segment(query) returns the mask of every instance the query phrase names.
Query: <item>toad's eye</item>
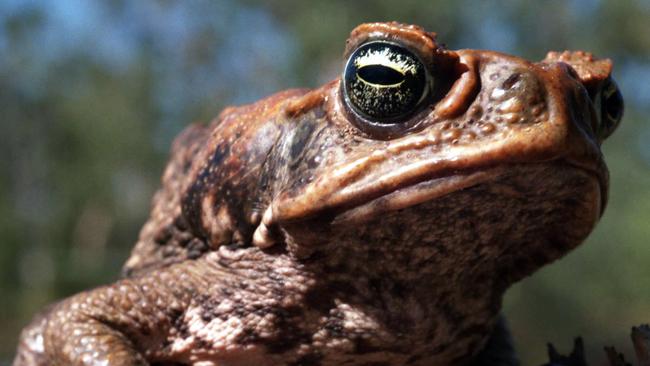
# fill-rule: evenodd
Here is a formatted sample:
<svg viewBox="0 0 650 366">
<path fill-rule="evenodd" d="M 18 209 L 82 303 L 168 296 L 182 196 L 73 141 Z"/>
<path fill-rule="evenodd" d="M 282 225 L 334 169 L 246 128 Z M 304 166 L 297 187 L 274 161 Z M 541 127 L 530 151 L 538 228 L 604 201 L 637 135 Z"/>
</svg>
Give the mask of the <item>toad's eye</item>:
<svg viewBox="0 0 650 366">
<path fill-rule="evenodd" d="M 619 89 L 616 84 L 612 79 L 608 79 L 602 90 L 601 99 L 601 124 L 599 134 L 601 139 L 604 139 L 611 135 L 618 126 L 623 114 L 624 104 L 622 96 Z"/>
<path fill-rule="evenodd" d="M 413 113 L 427 94 L 427 73 L 421 60 L 413 53 L 405 48 L 395 44 L 383 41 L 374 41 L 362 45 L 353 52 L 347 62 L 343 77 L 343 86 L 346 99 L 353 110 L 364 118 L 379 123 L 395 123 Z"/>
</svg>

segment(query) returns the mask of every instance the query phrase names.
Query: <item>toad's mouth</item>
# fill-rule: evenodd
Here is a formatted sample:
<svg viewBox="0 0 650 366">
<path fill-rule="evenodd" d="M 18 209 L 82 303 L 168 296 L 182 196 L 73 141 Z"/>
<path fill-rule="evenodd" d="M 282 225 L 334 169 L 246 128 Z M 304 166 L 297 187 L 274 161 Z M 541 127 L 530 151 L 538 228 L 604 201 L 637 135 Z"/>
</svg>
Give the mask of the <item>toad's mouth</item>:
<svg viewBox="0 0 650 366">
<path fill-rule="evenodd" d="M 457 171 L 437 177 L 433 177 L 398 189 L 344 210 L 334 217 L 332 221 L 332 225 L 356 223 L 369 220 L 385 212 L 405 209 L 477 186 L 499 182 L 508 182 L 514 175 L 533 170 L 554 170 L 558 172 L 548 174 L 562 176 L 573 180 L 576 176 L 580 176 L 584 179 L 594 181 L 597 191 L 589 197 L 594 201 L 595 215 L 601 216 L 605 205 L 607 190 L 604 179 L 597 171 L 565 161 L 552 161 L 550 162 L 526 163 L 509 164 L 462 171 Z M 526 186 L 522 187 L 510 186 L 504 183 L 499 186 L 499 195 L 525 200 L 535 186 Z M 545 183 L 530 181 L 531 185 Z M 577 191 L 583 187 L 576 187 Z"/>
<path fill-rule="evenodd" d="M 568 175 L 579 176 L 592 181 L 597 188 L 588 198 L 593 201 L 594 215 L 596 219 L 602 214 L 607 198 L 608 172 L 600 154 L 597 159 L 575 158 L 571 156 L 551 157 L 529 161 L 515 159 L 498 162 L 491 161 L 484 156 L 483 164 L 463 168 L 468 163 L 457 159 L 441 160 L 427 160 L 410 163 L 396 169 L 388 170 L 377 176 L 369 176 L 367 168 L 362 161 L 332 169 L 326 177 L 315 180 L 296 195 L 279 195 L 272 203 L 263 216 L 261 225 L 253 240 L 259 245 L 267 240 L 268 228 L 275 225 L 292 224 L 316 218 L 320 220 L 325 219 L 332 225 L 347 225 L 365 221 L 389 211 L 400 210 L 442 197 L 474 186 L 506 179 L 514 174 L 521 174 L 527 170 L 522 167 L 535 167 L 549 171 L 549 175 L 562 179 L 569 179 Z M 507 189 L 501 193 L 508 195 L 525 197 L 537 184 L 542 185 L 546 182 L 532 182 L 521 190 Z"/>
<path fill-rule="evenodd" d="M 558 169 L 579 171 L 598 182 L 600 196 L 595 198 L 600 202 L 601 213 L 607 198 L 607 175 L 600 169 L 564 159 L 544 162 L 515 163 L 476 167 L 467 169 L 437 169 L 436 171 L 410 177 L 411 171 L 390 173 L 376 179 L 371 185 L 353 184 L 333 192 L 328 197 L 324 194 L 318 198 L 312 198 L 307 194 L 286 200 L 277 200 L 273 206 L 274 219 L 279 223 L 300 221 L 317 216 L 331 218 L 333 223 L 356 221 L 361 221 L 378 213 L 403 209 L 477 185 L 500 180 L 518 170 L 517 166 L 536 164 L 545 169 Z M 291 216 L 296 210 L 300 210 L 298 216 Z M 514 194 L 525 195 L 525 192 L 511 192 Z M 302 206 L 306 201 L 311 203 Z"/>
</svg>

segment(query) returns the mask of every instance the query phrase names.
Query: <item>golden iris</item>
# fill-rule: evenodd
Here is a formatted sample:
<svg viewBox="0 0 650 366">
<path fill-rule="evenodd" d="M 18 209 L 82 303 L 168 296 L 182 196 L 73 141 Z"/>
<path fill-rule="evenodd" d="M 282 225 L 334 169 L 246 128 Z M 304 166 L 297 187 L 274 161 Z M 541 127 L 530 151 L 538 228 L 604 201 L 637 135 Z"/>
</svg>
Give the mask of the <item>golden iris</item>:
<svg viewBox="0 0 650 366">
<path fill-rule="evenodd" d="M 419 103 L 426 94 L 427 79 L 425 67 L 418 57 L 406 48 L 386 41 L 374 41 L 362 45 L 352 53 L 348 60 L 344 71 L 343 82 L 346 99 L 354 110 L 365 118 L 382 123 L 395 123 L 398 119 L 403 119 L 415 111 Z"/>
</svg>

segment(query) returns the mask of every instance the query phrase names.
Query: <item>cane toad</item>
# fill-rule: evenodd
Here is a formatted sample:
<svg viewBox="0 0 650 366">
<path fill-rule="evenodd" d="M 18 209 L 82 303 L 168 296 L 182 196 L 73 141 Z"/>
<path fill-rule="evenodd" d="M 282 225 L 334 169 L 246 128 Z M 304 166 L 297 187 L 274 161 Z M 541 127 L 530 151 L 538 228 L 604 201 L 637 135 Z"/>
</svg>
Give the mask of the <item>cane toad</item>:
<svg viewBox="0 0 650 366">
<path fill-rule="evenodd" d="M 510 285 L 565 254 L 584 240 L 599 219 L 607 200 L 608 174 L 599 146 L 621 121 L 622 97 L 610 75 L 612 64 L 581 51 L 548 54 L 544 60 L 535 63 L 493 51 L 445 49 L 432 34 L 418 27 L 394 23 L 371 23 L 356 27 L 347 41 L 342 76 L 316 89 L 283 91 L 250 105 L 226 108 L 210 125 L 191 125 L 175 140 L 160 190 L 154 195 L 152 212 L 118 282 L 78 294 L 49 307 L 23 331 L 15 364 L 104 365 L 150 364 L 245 365 L 460 365 L 470 362 L 482 350 L 497 325 L 502 296 Z"/>
</svg>

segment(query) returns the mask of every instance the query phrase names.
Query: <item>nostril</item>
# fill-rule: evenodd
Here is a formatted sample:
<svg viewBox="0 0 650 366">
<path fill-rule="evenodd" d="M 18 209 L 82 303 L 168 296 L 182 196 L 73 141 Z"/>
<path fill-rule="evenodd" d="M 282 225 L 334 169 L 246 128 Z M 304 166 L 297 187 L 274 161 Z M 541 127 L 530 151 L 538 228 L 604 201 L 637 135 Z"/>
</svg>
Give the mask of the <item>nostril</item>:
<svg viewBox="0 0 650 366">
<path fill-rule="evenodd" d="M 505 80 L 504 81 L 501 86 L 503 90 L 508 90 L 512 88 L 521 78 L 521 74 L 519 73 L 515 73 L 511 75 Z"/>
</svg>

